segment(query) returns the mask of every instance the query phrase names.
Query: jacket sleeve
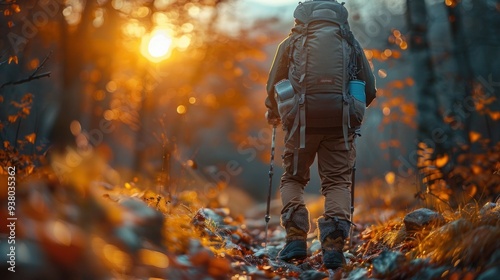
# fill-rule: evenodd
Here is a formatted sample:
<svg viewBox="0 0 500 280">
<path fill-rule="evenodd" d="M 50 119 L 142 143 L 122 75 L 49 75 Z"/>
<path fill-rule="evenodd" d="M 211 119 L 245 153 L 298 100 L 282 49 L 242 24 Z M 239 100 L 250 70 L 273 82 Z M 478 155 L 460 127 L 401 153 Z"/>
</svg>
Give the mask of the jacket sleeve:
<svg viewBox="0 0 500 280">
<path fill-rule="evenodd" d="M 376 97 L 376 93 L 377 91 L 375 79 L 374 75 L 372 71 L 369 63 L 362 48 L 357 40 L 355 40 L 356 47 L 360 49 L 360 55 L 357 56 L 357 64 L 359 68 L 358 79 L 365 81 L 366 85 L 365 89 L 366 99 L 366 106 L 368 107 L 371 103 Z"/>
<path fill-rule="evenodd" d="M 267 93 L 267 97 L 265 101 L 266 106 L 275 116 L 279 116 L 276 102 L 274 96 L 274 85 L 278 82 L 284 79 L 288 78 L 288 63 L 289 41 L 289 37 L 281 42 L 278 48 L 276 53 L 270 70 L 266 87 Z"/>
</svg>

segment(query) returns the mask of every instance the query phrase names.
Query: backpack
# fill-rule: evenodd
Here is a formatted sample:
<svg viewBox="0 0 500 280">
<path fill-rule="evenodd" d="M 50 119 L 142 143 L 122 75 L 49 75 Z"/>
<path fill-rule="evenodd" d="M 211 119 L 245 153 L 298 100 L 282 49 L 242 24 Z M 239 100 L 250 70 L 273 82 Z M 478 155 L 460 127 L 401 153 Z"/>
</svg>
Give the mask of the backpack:
<svg viewBox="0 0 500 280">
<path fill-rule="evenodd" d="M 351 80 L 356 80 L 357 69 L 356 62 L 356 54 L 362 50 L 354 39 L 347 21 L 348 15 L 347 8 L 335 1 L 308 1 L 298 5 L 294 12 L 295 24 L 289 36 L 288 57 L 288 79 L 278 82 L 275 86 L 276 99 L 280 115 L 284 128 L 289 131 L 289 139 L 298 130 L 300 134 L 298 148 L 305 148 L 305 136 L 306 120 L 308 127 L 321 128 L 342 127 L 346 148 L 349 149 L 347 141 L 349 128 L 361 126 L 366 105 L 362 100 L 354 99 L 349 89 Z M 294 94 L 290 94 L 290 89 L 293 89 Z M 359 81 L 357 85 L 365 82 Z"/>
</svg>

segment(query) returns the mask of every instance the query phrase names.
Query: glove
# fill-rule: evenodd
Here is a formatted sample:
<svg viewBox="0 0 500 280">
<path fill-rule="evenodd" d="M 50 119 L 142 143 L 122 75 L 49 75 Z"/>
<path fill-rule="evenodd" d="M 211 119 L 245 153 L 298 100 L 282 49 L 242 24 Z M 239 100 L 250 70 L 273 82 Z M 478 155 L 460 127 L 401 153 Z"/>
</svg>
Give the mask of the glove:
<svg viewBox="0 0 500 280">
<path fill-rule="evenodd" d="M 265 115 L 265 116 L 267 120 L 268 124 L 275 126 L 279 125 L 281 122 L 280 117 L 274 114 L 272 110 L 268 110 Z"/>
</svg>

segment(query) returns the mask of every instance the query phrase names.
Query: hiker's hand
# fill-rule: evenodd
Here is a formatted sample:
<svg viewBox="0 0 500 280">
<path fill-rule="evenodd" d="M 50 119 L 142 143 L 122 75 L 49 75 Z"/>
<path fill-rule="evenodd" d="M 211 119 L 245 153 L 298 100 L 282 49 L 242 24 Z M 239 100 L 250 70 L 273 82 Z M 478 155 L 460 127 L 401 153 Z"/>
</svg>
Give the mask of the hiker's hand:
<svg viewBox="0 0 500 280">
<path fill-rule="evenodd" d="M 265 115 L 268 122 L 268 124 L 275 126 L 279 125 L 281 122 L 280 117 L 275 115 L 271 110 L 268 110 Z"/>
</svg>

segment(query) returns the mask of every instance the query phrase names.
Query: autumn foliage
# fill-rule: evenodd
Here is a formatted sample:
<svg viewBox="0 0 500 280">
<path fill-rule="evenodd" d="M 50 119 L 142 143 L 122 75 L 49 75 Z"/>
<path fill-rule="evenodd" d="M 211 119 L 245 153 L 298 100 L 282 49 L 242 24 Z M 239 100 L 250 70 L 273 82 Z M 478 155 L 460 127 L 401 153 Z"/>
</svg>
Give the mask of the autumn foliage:
<svg viewBox="0 0 500 280">
<path fill-rule="evenodd" d="M 176 193 L 167 193 L 141 187 L 142 181 L 135 181 L 116 186 L 96 179 L 104 178 L 111 168 L 95 157 L 88 157 L 70 177 L 60 178 L 49 169 L 39 169 L 17 187 L 18 206 L 16 211 L 19 222 L 16 237 L 18 246 L 24 246 L 29 254 L 39 256 L 33 259 L 19 259 L 18 272 L 25 279 L 34 279 L 40 275 L 53 279 L 84 276 L 96 279 L 108 278 L 151 277 L 166 279 L 191 279 L 195 277 L 208 277 L 212 279 L 271 279 L 278 277 L 297 279 L 301 277 L 344 277 L 360 275 L 382 279 L 395 279 L 427 275 L 432 278 L 461 279 L 473 278 L 494 268 L 498 261 L 496 241 L 500 236 L 500 207 L 493 202 L 485 205 L 469 204 L 455 210 L 449 210 L 436 214 L 443 217 L 420 226 L 410 225 L 405 214 L 404 205 L 381 205 L 364 206 L 358 213 L 354 233 L 345 249 L 348 263 L 342 271 L 333 272 L 323 269 L 316 231 L 309 235 L 310 257 L 302 261 L 283 263 L 275 260 L 277 252 L 284 244 L 283 231 L 276 223 L 269 228 L 269 242 L 264 250 L 263 222 L 263 216 L 251 217 L 234 216 L 213 198 L 189 190 Z M 390 209 L 392 214 L 383 221 L 373 215 L 374 211 L 381 213 Z M 35 266 L 37 270 L 23 270 L 24 266 Z M 360 199 L 369 199 L 362 192 Z"/>
</svg>

